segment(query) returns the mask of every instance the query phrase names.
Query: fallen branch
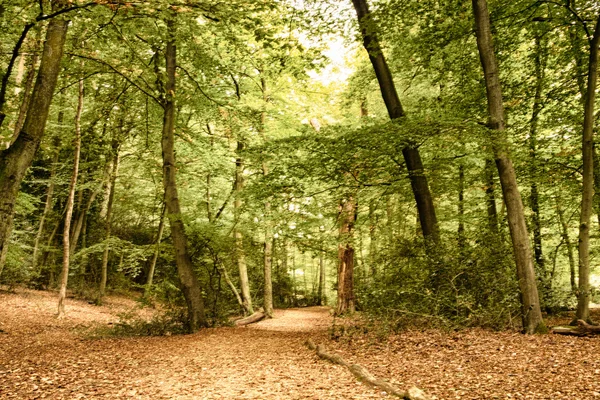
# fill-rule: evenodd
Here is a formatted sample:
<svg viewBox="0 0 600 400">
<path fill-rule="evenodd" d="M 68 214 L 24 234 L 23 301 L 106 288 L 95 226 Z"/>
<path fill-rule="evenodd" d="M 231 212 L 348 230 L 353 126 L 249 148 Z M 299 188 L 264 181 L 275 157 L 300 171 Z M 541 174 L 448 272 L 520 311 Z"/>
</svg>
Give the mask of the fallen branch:
<svg viewBox="0 0 600 400">
<path fill-rule="evenodd" d="M 314 350 L 319 357 L 338 365 L 344 366 L 357 378 L 361 381 L 369 385 L 383 390 L 387 393 L 407 400 L 430 400 L 430 397 L 426 395 L 423 391 L 415 387 L 410 388 L 408 391 L 403 391 L 399 389 L 386 380 L 380 379 L 375 377 L 367 370 L 363 367 L 357 364 L 350 364 L 339 355 L 330 353 L 328 353 L 322 345 L 316 345 L 310 338 L 305 342 L 309 349 Z"/>
<path fill-rule="evenodd" d="M 264 310 L 261 307 L 259 310 L 247 317 L 236 320 L 234 323 L 235 326 L 242 326 L 247 325 L 258 322 L 263 319 L 265 318 Z"/>
<path fill-rule="evenodd" d="M 577 320 L 577 327 L 573 327 L 569 326 L 568 327 L 562 326 L 555 327 L 551 330 L 555 334 L 575 336 L 588 336 L 600 334 L 600 326 L 595 325 L 591 325 L 587 323 L 583 320 Z"/>
</svg>

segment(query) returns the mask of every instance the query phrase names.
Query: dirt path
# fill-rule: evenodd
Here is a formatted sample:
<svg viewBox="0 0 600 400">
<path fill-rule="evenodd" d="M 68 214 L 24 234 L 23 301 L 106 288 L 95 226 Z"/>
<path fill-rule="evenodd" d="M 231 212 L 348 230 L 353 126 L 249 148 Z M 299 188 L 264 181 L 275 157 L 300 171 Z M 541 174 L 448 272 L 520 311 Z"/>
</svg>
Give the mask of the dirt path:
<svg viewBox="0 0 600 400">
<path fill-rule="evenodd" d="M 349 362 L 361 364 L 378 377 L 386 378 L 401 388 L 420 387 L 437 400 L 469 399 L 600 400 L 600 337 L 580 338 L 552 335 L 527 336 L 512 332 L 495 332 L 473 329 L 458 332 L 410 331 L 379 340 L 375 332 L 349 329 L 335 341 L 327 339 L 331 318 L 327 309 L 318 307 L 276 311 L 277 318 L 246 327 L 207 329 L 194 335 L 90 340 L 82 337 L 75 328 L 96 321 L 106 324 L 119 321 L 116 314 L 135 308 L 135 301 L 111 297 L 102 308 L 69 298 L 67 305 L 68 317 L 61 321 L 55 319 L 56 297 L 53 293 L 19 290 L 18 294 L 0 293 L 0 331 L 0 369 L 0 399 L 346 399 L 369 399 L 389 397 L 360 383 L 343 368 L 320 360 L 302 344 L 308 336 L 342 354 Z M 550 323 L 566 323 L 573 317 L 565 314 L 563 320 Z M 600 312 L 593 317 L 600 322 Z"/>
<path fill-rule="evenodd" d="M 0 293 L 0 328 L 6 332 L 0 334 L 0 398 L 31 399 L 125 398 L 146 399 L 357 399 L 382 398 L 382 394 L 358 382 L 344 369 L 322 361 L 303 345 L 307 337 L 317 335 L 328 326 L 330 317 L 327 308 L 276 311 L 276 319 L 259 323 L 250 327 L 209 329 L 193 335 L 165 337 L 85 340 L 72 333 L 75 326 L 97 320 L 107 323 L 116 320 L 115 314 L 127 307 L 128 301 L 111 299 L 105 307 L 95 307 L 81 301 L 71 300 L 67 303 L 68 318 L 58 322 L 54 317 L 55 299 L 53 294 L 21 290 L 19 295 Z"/>
</svg>

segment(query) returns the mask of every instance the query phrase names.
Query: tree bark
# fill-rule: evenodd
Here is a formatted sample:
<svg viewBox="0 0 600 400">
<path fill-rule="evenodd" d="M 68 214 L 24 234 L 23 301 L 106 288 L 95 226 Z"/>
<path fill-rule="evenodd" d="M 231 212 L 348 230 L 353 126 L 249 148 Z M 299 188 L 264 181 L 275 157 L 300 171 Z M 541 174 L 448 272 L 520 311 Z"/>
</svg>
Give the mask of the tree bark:
<svg viewBox="0 0 600 400">
<path fill-rule="evenodd" d="M 42 139 L 60 68 L 64 44 L 68 27 L 68 22 L 60 18 L 53 18 L 48 25 L 40 66 L 24 125 L 19 136 L 12 146 L 0 153 L 0 201 L 0 254 L 6 253 L 13 216 L 16 197 L 25 174 L 30 165 Z"/>
<path fill-rule="evenodd" d="M 365 49 L 369 54 L 369 58 L 373 66 L 390 119 L 395 120 L 402 118 L 405 114 L 396 90 L 392 75 L 383 53 L 377 36 L 374 30 L 374 24 L 366 0 L 352 0 L 354 7 L 356 11 Z M 439 240 L 439 232 L 434 204 L 425 173 L 417 143 L 411 143 L 401 150 L 406 164 L 411 185 L 417 207 L 421 228 L 424 238 L 431 239 L 436 244 Z"/>
<path fill-rule="evenodd" d="M 594 112 L 597 83 L 598 49 L 600 41 L 600 13 L 596 22 L 594 34 L 590 42 L 590 49 L 588 71 L 587 87 L 585 99 L 583 131 L 582 140 L 583 180 L 579 235 L 579 244 L 578 248 L 579 264 L 578 301 L 576 315 L 577 320 L 590 321 L 590 315 L 589 311 L 590 291 L 590 233 L 591 217 L 593 206 L 594 182 L 593 149 L 595 116 Z"/>
<path fill-rule="evenodd" d="M 175 20 L 176 16 L 173 12 L 167 21 L 169 37 L 165 51 L 167 83 L 166 81 L 163 104 L 164 112 L 162 138 L 161 142 L 163 163 L 163 182 L 165 193 L 165 200 L 170 224 L 177 267 L 183 293 L 187 304 L 189 329 L 193 332 L 204 326 L 207 326 L 201 289 L 189 255 L 186 235 L 178 195 L 176 179 L 176 167 L 174 135 L 176 118 L 175 111 L 176 53 L 176 45 L 175 41 L 176 33 Z"/>
<path fill-rule="evenodd" d="M 235 198 L 234 202 L 235 226 L 234 232 L 235 244 L 235 257 L 239 272 L 241 292 L 244 310 L 249 314 L 253 314 L 253 309 L 248 276 L 247 267 L 243 245 L 243 235 L 238 226 L 241 218 L 241 211 L 242 203 L 241 194 L 244 186 L 243 173 L 244 168 L 241 153 L 244 147 L 243 142 L 237 141 L 237 153 L 235 179 Z"/>
<path fill-rule="evenodd" d="M 354 267 L 354 248 L 352 242 L 353 231 L 356 218 L 357 206 L 355 199 L 351 196 L 347 196 L 345 201 L 340 204 L 339 223 L 339 228 L 340 242 L 338 246 L 338 274 L 337 301 L 336 314 L 340 315 L 346 312 L 354 312 L 356 308 L 353 283 Z"/>
<path fill-rule="evenodd" d="M 519 192 L 514 166 L 509 155 L 508 140 L 505 130 L 504 110 L 498 66 L 494 51 L 489 13 L 486 0 L 472 0 L 475 22 L 478 49 L 484 74 L 487 94 L 489 119 L 488 123 L 492 136 L 492 147 L 499 175 L 506 207 L 509 226 L 513 247 L 521 296 L 524 332 L 529 334 L 545 329 L 541 309 L 536 281 L 533 259 L 521 196 Z"/>
<path fill-rule="evenodd" d="M 75 148 L 73 172 L 70 183 L 66 210 L 66 214 L 63 235 L 63 259 L 61 277 L 61 281 L 58 299 L 58 318 L 63 317 L 65 312 L 64 305 L 68 281 L 70 261 L 70 229 L 72 216 L 73 212 L 74 200 L 79 169 L 79 165 L 81 145 L 81 115 L 83 110 L 84 88 L 84 84 L 83 79 L 79 79 L 79 89 L 78 106 L 75 119 Z"/>
</svg>

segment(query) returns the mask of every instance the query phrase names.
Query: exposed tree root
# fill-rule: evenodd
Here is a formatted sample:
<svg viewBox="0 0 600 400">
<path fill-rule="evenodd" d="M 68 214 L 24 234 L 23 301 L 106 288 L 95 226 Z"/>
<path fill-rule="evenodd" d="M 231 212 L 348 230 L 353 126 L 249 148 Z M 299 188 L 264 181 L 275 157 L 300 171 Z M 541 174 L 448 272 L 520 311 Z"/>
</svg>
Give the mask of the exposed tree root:
<svg viewBox="0 0 600 400">
<path fill-rule="evenodd" d="M 600 334 L 600 326 L 596 325 L 591 325 L 582 320 L 577 320 L 577 327 L 565 326 L 558 326 L 553 328 L 552 332 L 556 334 L 576 336 L 587 336 L 596 335 Z"/>
<path fill-rule="evenodd" d="M 316 345 L 310 338 L 305 342 L 309 349 L 314 350 L 319 357 L 338 365 L 344 366 L 356 377 L 361 381 L 369 385 L 383 390 L 387 393 L 407 400 L 430 400 L 430 397 L 426 395 L 423 391 L 415 387 L 413 387 L 406 391 L 401 390 L 385 380 L 377 378 L 363 367 L 357 364 L 350 364 L 343 359 L 340 355 L 328 353 L 322 345 Z"/>
<path fill-rule="evenodd" d="M 234 320 L 234 325 L 237 326 L 242 326 L 247 325 L 258 322 L 265 318 L 265 314 L 263 309 L 261 308 L 249 316 L 244 318 L 239 319 L 235 321 Z"/>
</svg>

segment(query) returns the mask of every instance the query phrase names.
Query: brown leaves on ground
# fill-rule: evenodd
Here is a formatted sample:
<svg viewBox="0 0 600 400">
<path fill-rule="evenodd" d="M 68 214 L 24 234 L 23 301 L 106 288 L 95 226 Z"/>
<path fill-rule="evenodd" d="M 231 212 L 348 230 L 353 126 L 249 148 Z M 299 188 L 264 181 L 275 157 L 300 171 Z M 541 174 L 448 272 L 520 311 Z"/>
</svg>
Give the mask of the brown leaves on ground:
<svg viewBox="0 0 600 400">
<path fill-rule="evenodd" d="M 324 362 L 302 344 L 308 337 L 325 344 L 330 351 L 338 351 L 349 362 L 361 364 L 377 377 L 387 379 L 400 387 L 417 386 L 439 399 L 600 399 L 600 338 L 579 338 L 554 335 L 526 336 L 514 333 L 497 333 L 480 330 L 469 330 L 457 333 L 425 332 L 408 332 L 377 342 L 368 334 L 345 335 L 337 342 L 328 340 L 327 329 L 332 322 L 328 309 L 320 307 L 276 311 L 276 319 L 264 321 L 248 327 L 207 329 L 193 335 L 158 337 L 90 340 L 81 337 L 76 328 L 97 321 L 107 324 L 118 321 L 117 314 L 136 307 L 134 301 L 111 297 L 100 307 L 70 298 L 67 303 L 67 316 L 63 321 L 55 319 L 56 297 L 54 293 L 19 290 L 17 294 L 0 292 L 0 367 L 0 398 L 31 399 L 125 398 L 138 399 L 356 399 L 383 398 L 387 396 L 358 382 L 345 368 Z"/>
</svg>

